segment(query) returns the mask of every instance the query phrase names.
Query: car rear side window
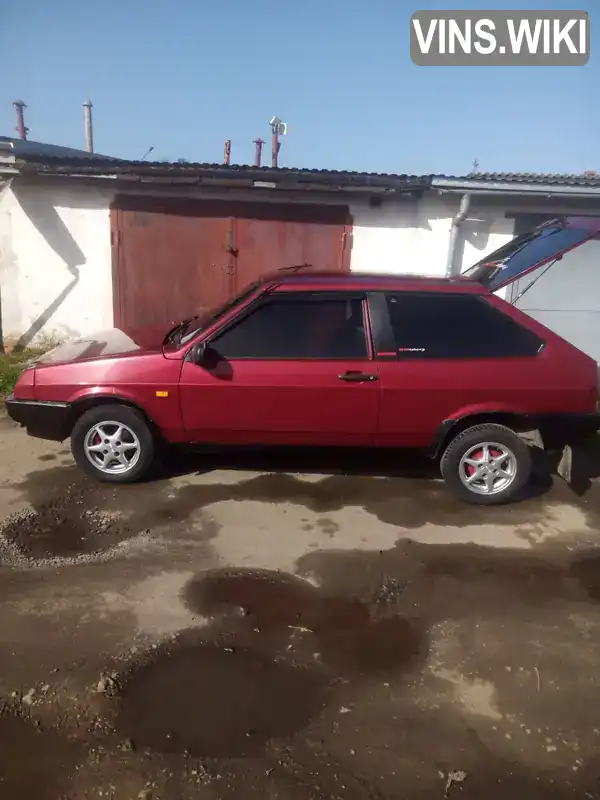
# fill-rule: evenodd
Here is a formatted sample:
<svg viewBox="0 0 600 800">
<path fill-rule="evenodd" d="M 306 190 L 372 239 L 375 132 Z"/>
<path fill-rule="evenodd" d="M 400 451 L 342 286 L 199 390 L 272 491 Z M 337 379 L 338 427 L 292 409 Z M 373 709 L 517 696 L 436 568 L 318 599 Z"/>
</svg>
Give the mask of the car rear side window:
<svg viewBox="0 0 600 800">
<path fill-rule="evenodd" d="M 386 295 L 391 323 L 398 353 L 402 358 L 421 359 L 443 358 L 450 359 L 527 357 L 536 356 L 544 343 L 536 334 L 522 326 L 480 297 L 469 295 L 433 293 L 418 293 L 406 292 Z"/>
<path fill-rule="evenodd" d="M 363 313 L 363 299 L 355 296 L 344 297 L 339 295 L 328 297 L 323 293 L 296 293 L 273 295 L 267 300 L 261 302 L 240 321 L 211 340 L 211 345 L 224 359 L 356 359 L 367 358 L 368 353 Z"/>
</svg>

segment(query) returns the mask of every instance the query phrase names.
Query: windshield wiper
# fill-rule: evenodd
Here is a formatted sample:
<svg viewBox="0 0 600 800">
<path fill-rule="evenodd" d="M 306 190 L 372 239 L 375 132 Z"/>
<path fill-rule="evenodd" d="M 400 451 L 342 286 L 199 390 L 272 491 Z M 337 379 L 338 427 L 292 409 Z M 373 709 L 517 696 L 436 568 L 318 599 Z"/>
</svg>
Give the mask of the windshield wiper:
<svg viewBox="0 0 600 800">
<path fill-rule="evenodd" d="M 179 343 L 181 340 L 185 331 L 191 322 L 192 322 L 199 317 L 196 315 L 183 319 L 165 335 L 164 344 L 172 342 L 173 343 Z"/>
</svg>

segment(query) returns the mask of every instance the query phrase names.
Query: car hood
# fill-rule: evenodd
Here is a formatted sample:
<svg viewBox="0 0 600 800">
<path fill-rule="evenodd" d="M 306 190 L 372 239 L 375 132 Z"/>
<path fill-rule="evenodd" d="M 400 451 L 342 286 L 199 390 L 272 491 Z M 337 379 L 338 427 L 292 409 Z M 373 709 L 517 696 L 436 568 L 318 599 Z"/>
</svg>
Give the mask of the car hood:
<svg viewBox="0 0 600 800">
<path fill-rule="evenodd" d="M 107 329 L 60 345 L 47 352 L 37 359 L 35 363 L 43 365 L 47 364 L 71 362 L 102 357 L 125 355 L 143 351 L 148 352 L 160 352 L 163 342 L 168 330 L 163 327 L 146 327 L 126 332 L 118 328 Z"/>
</svg>

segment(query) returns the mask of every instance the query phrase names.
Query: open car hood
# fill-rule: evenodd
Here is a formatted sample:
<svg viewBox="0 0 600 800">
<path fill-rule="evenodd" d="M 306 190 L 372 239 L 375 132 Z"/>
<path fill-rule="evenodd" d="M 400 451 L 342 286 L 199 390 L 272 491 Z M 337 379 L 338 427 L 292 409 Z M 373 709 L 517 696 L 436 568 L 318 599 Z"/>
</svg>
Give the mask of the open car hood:
<svg viewBox="0 0 600 800">
<path fill-rule="evenodd" d="M 586 217 L 567 217 L 552 219 L 515 238 L 474 265 L 462 274 L 462 278 L 478 281 L 492 292 L 497 291 L 547 263 L 559 259 L 565 254 L 591 239 L 600 236 L 600 217 Z"/>
</svg>

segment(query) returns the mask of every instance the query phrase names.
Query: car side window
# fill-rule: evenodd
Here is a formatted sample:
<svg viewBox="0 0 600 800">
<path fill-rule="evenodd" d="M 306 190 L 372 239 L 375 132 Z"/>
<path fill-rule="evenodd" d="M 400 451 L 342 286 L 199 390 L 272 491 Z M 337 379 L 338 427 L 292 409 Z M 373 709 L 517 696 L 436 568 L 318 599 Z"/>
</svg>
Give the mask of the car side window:
<svg viewBox="0 0 600 800">
<path fill-rule="evenodd" d="M 422 293 L 404 292 L 385 295 L 398 354 L 401 358 L 422 359 L 442 358 L 449 359 L 497 358 L 536 356 L 544 343 L 536 334 L 525 328 L 478 296 L 443 293 Z"/>
<path fill-rule="evenodd" d="M 339 295 L 327 297 L 326 293 L 301 293 L 277 294 L 262 302 L 239 322 L 211 340 L 210 345 L 224 359 L 359 359 L 368 357 L 362 298 L 354 296 L 344 297 Z"/>
</svg>

